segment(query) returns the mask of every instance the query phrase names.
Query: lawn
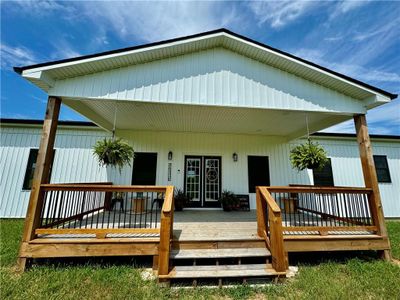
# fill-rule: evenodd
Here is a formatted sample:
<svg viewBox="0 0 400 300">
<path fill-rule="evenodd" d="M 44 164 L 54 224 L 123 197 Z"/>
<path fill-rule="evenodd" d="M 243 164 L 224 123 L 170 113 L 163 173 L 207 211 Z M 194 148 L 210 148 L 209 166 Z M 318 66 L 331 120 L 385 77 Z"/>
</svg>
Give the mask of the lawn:
<svg viewBox="0 0 400 300">
<path fill-rule="evenodd" d="M 143 280 L 140 275 L 140 269 L 132 267 L 140 265 L 133 260 L 80 260 L 50 261 L 35 265 L 28 271 L 19 275 L 15 271 L 15 265 L 22 228 L 22 220 L 0 220 L 1 231 L 0 242 L 0 253 L 1 299 L 127 299 L 210 299 L 261 299 L 265 298 L 328 299 L 400 299 L 400 266 L 395 264 L 377 260 L 374 253 L 364 252 L 365 253 L 336 254 L 328 259 L 322 255 L 315 254 L 290 258 L 292 263 L 296 263 L 299 267 L 299 273 L 295 278 L 286 280 L 284 284 L 272 284 L 262 288 L 253 288 L 245 285 L 224 289 L 208 289 L 204 288 L 188 289 L 171 289 L 159 288 L 155 282 Z M 400 259 L 400 222 L 391 221 L 387 223 L 393 250 L 393 255 L 396 259 Z"/>
</svg>

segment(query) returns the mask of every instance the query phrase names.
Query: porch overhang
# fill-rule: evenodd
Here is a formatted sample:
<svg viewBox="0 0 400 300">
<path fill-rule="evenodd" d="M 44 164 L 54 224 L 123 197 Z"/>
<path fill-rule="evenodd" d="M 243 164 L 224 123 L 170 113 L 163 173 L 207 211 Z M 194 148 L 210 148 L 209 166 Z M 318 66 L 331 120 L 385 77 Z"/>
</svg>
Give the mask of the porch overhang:
<svg viewBox="0 0 400 300">
<path fill-rule="evenodd" d="M 115 124 L 117 129 L 251 134 L 283 136 L 292 139 L 306 135 L 306 116 L 312 133 L 351 119 L 355 115 L 366 114 L 367 110 L 391 101 L 396 95 L 359 81 L 223 29 L 186 37 L 145 45 L 19 68 L 14 68 L 17 72 L 53 97 L 61 98 L 65 104 L 103 128 L 110 130 L 114 127 L 114 118 L 117 113 Z"/>
<path fill-rule="evenodd" d="M 326 112 L 286 110 L 239 107 L 173 104 L 131 101 L 122 101 L 83 99 L 62 99 L 64 103 L 84 116 L 90 119 L 99 126 L 110 131 L 114 128 L 114 117 L 116 131 L 121 130 L 196 132 L 264 135 L 284 137 L 288 139 L 293 139 L 306 135 L 307 131 L 306 120 L 307 118 L 310 131 L 314 132 L 353 118 L 351 113 L 341 114 L 334 112 Z"/>
</svg>

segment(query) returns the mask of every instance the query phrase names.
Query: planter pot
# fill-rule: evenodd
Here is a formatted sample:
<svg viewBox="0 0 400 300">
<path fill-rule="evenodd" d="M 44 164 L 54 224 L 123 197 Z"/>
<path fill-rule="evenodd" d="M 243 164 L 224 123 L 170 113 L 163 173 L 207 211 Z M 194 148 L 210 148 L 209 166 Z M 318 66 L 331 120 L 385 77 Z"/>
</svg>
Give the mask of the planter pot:
<svg viewBox="0 0 400 300">
<path fill-rule="evenodd" d="M 232 211 L 232 207 L 229 205 L 222 205 L 223 210 L 227 212 L 228 212 Z"/>
<path fill-rule="evenodd" d="M 319 164 L 309 164 L 308 166 L 307 164 L 307 169 L 313 170 L 318 168 L 319 166 Z"/>
<path fill-rule="evenodd" d="M 146 199 L 144 198 L 134 198 L 132 201 L 132 211 L 136 213 L 143 213 L 145 208 L 145 203 Z"/>
</svg>

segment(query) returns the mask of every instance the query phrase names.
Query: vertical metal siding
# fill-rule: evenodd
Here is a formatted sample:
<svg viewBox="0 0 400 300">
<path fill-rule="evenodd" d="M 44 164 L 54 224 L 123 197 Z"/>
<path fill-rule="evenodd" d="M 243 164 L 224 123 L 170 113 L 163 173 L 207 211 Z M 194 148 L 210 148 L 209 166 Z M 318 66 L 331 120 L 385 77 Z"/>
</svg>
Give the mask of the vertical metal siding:
<svg viewBox="0 0 400 300">
<path fill-rule="evenodd" d="M 170 184 L 183 188 L 184 174 L 184 155 L 216 155 L 222 157 L 222 188 L 238 193 L 248 193 L 247 162 L 247 155 L 269 155 L 271 185 L 304 184 L 312 184 L 312 172 L 298 172 L 292 169 L 289 160 L 290 148 L 297 142 L 287 143 L 282 138 L 251 135 L 193 133 L 136 131 L 119 131 L 118 135 L 130 141 L 136 152 L 158 152 L 156 183 L 162 185 Z M 51 182 L 73 182 L 112 181 L 116 184 L 131 184 L 132 167 L 125 167 L 121 173 L 114 169 L 100 168 L 92 154 L 91 148 L 98 139 L 102 138 L 107 134 L 100 130 L 62 129 L 58 131 L 56 142 L 56 153 Z M 30 148 L 38 147 L 40 135 L 40 128 L 22 128 L 2 127 L 0 155 L 1 179 L 1 195 L 0 217 L 24 217 L 30 192 L 21 191 Z M 331 159 L 335 185 L 340 186 L 363 186 L 363 178 L 356 140 L 332 139 L 319 138 L 319 142 L 326 148 Z M 387 217 L 400 217 L 400 142 L 377 142 L 373 141 L 373 150 L 375 154 L 387 155 L 392 182 L 387 184 L 379 184 L 383 201 L 384 212 Z M 168 181 L 168 162 L 167 153 L 173 151 L 172 170 L 172 179 Z M 238 162 L 233 162 L 232 155 L 235 151 L 239 156 Z M 251 207 L 255 209 L 255 195 L 251 194 Z"/>
<path fill-rule="evenodd" d="M 30 192 L 22 190 L 23 182 L 26 170 L 30 149 L 39 147 L 41 128 L 6 127 L 2 127 L 1 131 L 0 164 L 1 168 L 0 217 L 24 217 L 27 208 Z M 108 176 L 105 169 L 99 167 L 92 154 L 91 148 L 97 140 L 107 135 L 99 130 L 78 130 L 62 129 L 58 131 L 55 144 L 56 153 L 53 166 L 51 182 L 84 182 L 107 181 Z"/>
<path fill-rule="evenodd" d="M 55 86 L 49 91 L 50 95 L 66 97 L 142 101 L 187 104 L 216 105 L 240 107 L 249 107 L 298 110 L 311 111 L 364 113 L 365 109 L 360 101 L 281 70 L 223 48 L 216 48 L 208 50 L 107 71 L 56 81 Z"/>
</svg>

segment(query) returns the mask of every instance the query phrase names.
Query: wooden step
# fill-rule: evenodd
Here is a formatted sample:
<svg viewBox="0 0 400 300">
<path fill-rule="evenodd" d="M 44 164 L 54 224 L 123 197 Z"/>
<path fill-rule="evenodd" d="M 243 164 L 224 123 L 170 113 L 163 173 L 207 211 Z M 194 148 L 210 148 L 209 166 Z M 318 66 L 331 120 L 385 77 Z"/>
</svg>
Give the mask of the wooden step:
<svg viewBox="0 0 400 300">
<path fill-rule="evenodd" d="M 250 240 L 235 240 L 213 241 L 194 241 L 172 240 L 172 249 L 216 249 L 247 248 L 265 248 L 265 240 L 261 239 L 254 239 Z"/>
<path fill-rule="evenodd" d="M 282 275 L 286 275 L 286 272 L 278 272 L 274 270 L 270 264 L 247 264 L 245 265 L 218 265 L 196 266 L 178 266 L 174 267 L 168 275 L 160 276 L 158 278 L 167 279 L 200 278 L 230 278 L 234 277 L 238 278 L 259 277 L 278 276 Z"/>
<path fill-rule="evenodd" d="M 212 259 L 223 258 L 230 258 L 253 257 L 268 257 L 272 254 L 265 248 L 233 248 L 231 249 L 184 249 L 172 250 L 170 257 L 173 259 L 197 259 L 208 258 Z"/>
</svg>

